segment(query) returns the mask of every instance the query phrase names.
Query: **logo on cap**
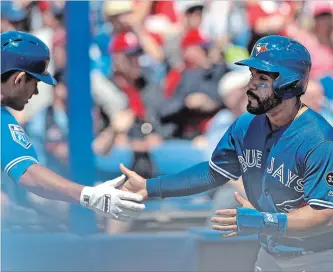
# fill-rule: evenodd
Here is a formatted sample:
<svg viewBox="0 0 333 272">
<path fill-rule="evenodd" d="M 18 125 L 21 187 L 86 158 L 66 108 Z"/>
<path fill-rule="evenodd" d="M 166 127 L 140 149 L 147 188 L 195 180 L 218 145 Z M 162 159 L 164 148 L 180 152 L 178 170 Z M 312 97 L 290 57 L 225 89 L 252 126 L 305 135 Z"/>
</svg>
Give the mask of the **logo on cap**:
<svg viewBox="0 0 333 272">
<path fill-rule="evenodd" d="M 256 47 L 256 56 L 257 56 L 261 53 L 265 52 L 269 49 L 267 49 L 268 43 L 264 43 L 266 44 L 257 44 Z"/>
</svg>

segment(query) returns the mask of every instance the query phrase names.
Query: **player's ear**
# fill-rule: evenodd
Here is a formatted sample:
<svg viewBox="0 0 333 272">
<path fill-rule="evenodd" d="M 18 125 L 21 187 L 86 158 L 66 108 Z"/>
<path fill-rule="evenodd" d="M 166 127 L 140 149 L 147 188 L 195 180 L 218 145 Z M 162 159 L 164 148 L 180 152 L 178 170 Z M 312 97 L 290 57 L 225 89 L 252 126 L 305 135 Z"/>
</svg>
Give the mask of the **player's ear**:
<svg viewBox="0 0 333 272">
<path fill-rule="evenodd" d="M 26 74 L 25 72 L 20 72 L 16 75 L 14 83 L 15 85 L 18 84 L 25 78 Z"/>
</svg>

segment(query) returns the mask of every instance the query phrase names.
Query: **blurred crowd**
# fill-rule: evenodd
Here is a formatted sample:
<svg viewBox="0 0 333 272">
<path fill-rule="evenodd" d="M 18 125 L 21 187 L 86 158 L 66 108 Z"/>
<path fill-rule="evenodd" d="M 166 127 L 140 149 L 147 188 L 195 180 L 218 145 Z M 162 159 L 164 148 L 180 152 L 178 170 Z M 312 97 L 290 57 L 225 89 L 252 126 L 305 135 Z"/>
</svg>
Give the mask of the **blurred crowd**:
<svg viewBox="0 0 333 272">
<path fill-rule="evenodd" d="M 90 55 L 91 63 L 91 91 L 94 104 L 93 110 L 94 138 L 92 147 L 96 156 L 97 182 L 119 176 L 119 166 L 120 162 L 147 178 L 154 176 L 175 173 L 199 162 L 208 160 L 217 143 L 236 118 L 246 111 L 247 100 L 246 89 L 250 74 L 246 68 L 235 66 L 234 62 L 248 57 L 255 42 L 264 35 L 277 34 L 292 37 L 305 45 L 311 54 L 313 66 L 310 80 L 306 94 L 302 97 L 302 101 L 333 124 L 333 1 L 272 1 L 250 0 L 239 1 L 189 0 L 185 1 L 109 0 L 110 1 L 90 1 L 91 37 Z M 54 88 L 40 83 L 38 96 L 32 98 L 23 111 L 13 113 L 26 130 L 32 141 L 42 164 L 65 176 L 69 176 L 68 161 L 68 129 L 67 104 L 66 57 L 65 1 L 42 1 L 14 0 L 1 2 L 1 31 L 22 30 L 33 33 L 49 46 L 52 56 L 49 68 L 59 82 Z M 6 180 L 2 185 L 2 215 L 5 226 L 43 230 L 66 230 L 68 226 L 68 206 L 63 203 L 46 200 L 25 192 Z M 186 198 L 181 203 L 147 207 L 159 214 L 162 208 L 180 209 L 182 215 L 189 211 L 209 210 L 201 216 L 208 217 L 216 208 L 236 206 L 231 193 L 236 190 L 242 193 L 242 182 L 231 182 L 222 189 Z M 128 230 L 128 225 L 119 225 L 101 220 L 100 225 L 101 230 L 110 233 Z M 207 224 L 204 219 L 200 224 Z"/>
</svg>

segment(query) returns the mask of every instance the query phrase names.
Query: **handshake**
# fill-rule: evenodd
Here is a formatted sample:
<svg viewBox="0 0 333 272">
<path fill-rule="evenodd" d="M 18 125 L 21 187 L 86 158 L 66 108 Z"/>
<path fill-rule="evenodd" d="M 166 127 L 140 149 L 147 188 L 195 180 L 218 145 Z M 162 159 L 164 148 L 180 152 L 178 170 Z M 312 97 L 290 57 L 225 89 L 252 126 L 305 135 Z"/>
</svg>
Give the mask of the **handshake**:
<svg viewBox="0 0 333 272">
<path fill-rule="evenodd" d="M 121 176 L 103 183 L 94 187 L 84 187 L 81 193 L 80 200 L 80 204 L 85 207 L 94 210 L 97 214 L 112 218 L 121 221 L 126 221 L 136 216 L 145 209 L 145 205 L 141 202 L 148 197 L 146 186 L 146 180 L 134 172 L 128 169 L 122 164 L 121 164 L 120 168 L 123 174 Z"/>
</svg>

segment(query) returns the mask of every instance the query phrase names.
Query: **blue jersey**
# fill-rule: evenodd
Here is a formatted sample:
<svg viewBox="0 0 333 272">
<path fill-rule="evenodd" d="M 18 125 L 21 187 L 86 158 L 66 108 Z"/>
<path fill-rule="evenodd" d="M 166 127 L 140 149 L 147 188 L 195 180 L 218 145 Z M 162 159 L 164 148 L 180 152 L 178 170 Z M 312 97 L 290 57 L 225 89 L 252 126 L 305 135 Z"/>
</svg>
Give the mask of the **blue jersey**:
<svg viewBox="0 0 333 272">
<path fill-rule="evenodd" d="M 6 174 L 13 180 L 18 181 L 27 169 L 33 164 L 38 163 L 38 159 L 35 151 L 27 135 L 22 127 L 17 123 L 16 119 L 12 116 L 8 110 L 1 106 L 1 170 Z"/>
<path fill-rule="evenodd" d="M 290 212 L 306 205 L 333 208 L 333 129 L 323 117 L 310 109 L 308 109 L 291 123 L 280 128 L 275 131 L 271 130 L 266 114 L 257 116 L 246 113 L 236 120 L 220 141 L 212 155 L 210 162 L 211 169 L 229 179 L 237 179 L 242 176 L 245 189 L 249 201 L 261 212 Z"/>
<path fill-rule="evenodd" d="M 241 176 L 243 180 L 248 199 L 257 209 L 263 212 L 288 212 L 305 205 L 312 205 L 333 208 L 333 129 L 322 116 L 309 109 L 291 123 L 275 131 L 271 130 L 266 115 L 255 116 L 247 113 L 240 117 L 229 129 L 217 146 L 212 156 L 210 163 L 211 168 L 230 179 L 236 179 Z"/>
</svg>

